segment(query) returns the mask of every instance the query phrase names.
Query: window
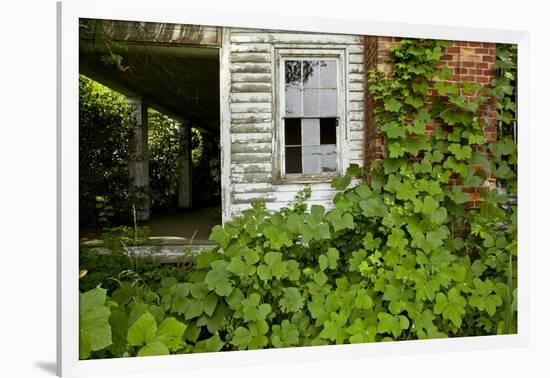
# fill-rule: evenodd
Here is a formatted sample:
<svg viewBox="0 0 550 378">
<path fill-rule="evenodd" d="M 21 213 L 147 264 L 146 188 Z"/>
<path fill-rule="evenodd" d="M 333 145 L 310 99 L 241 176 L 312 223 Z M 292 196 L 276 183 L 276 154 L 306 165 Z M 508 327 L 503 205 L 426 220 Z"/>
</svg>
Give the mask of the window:
<svg viewBox="0 0 550 378">
<path fill-rule="evenodd" d="M 280 146 L 282 150 L 281 173 L 282 177 L 303 176 L 314 176 L 333 175 L 337 173 L 339 166 L 338 141 L 339 107 L 339 65 L 338 58 L 332 57 L 292 57 L 281 58 L 281 100 L 280 123 L 282 139 Z"/>
</svg>

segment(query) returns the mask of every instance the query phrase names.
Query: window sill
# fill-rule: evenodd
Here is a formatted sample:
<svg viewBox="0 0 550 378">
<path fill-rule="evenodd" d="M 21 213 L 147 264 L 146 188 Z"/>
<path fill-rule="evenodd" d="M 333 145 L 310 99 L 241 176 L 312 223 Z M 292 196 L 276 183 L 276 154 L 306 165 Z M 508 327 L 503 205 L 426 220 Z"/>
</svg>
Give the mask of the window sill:
<svg viewBox="0 0 550 378">
<path fill-rule="evenodd" d="M 319 175 L 317 174 L 313 176 L 302 175 L 296 176 L 289 176 L 282 178 L 273 180 L 272 183 L 273 185 L 296 184 L 302 184 L 325 183 L 331 183 L 334 178 L 341 177 L 340 173 L 333 173 L 335 174 Z"/>
</svg>

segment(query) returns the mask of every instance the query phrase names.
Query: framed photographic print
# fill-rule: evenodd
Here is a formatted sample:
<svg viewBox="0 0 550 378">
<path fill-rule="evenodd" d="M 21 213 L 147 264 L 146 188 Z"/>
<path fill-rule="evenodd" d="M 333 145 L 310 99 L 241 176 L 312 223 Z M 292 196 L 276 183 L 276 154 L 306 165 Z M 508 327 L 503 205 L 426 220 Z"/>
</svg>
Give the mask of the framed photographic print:
<svg viewBox="0 0 550 378">
<path fill-rule="evenodd" d="M 520 196 L 527 181 L 527 37 L 526 32 L 377 23 L 360 21 L 208 12 L 148 1 L 86 2 L 63 1 L 59 6 L 59 178 L 58 311 L 58 374 L 67 375 L 143 372 L 258 363 L 350 358 L 378 355 L 491 348 L 525 345 L 527 337 L 525 198 Z"/>
</svg>

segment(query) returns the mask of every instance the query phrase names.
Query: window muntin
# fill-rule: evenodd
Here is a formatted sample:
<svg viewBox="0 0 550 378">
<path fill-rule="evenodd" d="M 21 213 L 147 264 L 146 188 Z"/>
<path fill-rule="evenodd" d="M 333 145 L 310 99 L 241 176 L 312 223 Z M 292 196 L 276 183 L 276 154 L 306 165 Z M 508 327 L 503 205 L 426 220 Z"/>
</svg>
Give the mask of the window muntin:
<svg viewBox="0 0 550 378">
<path fill-rule="evenodd" d="M 328 58 L 289 58 L 283 60 L 284 78 L 284 101 L 283 122 L 284 148 L 285 152 L 283 161 L 285 174 L 315 174 L 336 172 L 338 167 L 337 139 L 338 113 L 338 87 L 337 60 Z"/>
</svg>

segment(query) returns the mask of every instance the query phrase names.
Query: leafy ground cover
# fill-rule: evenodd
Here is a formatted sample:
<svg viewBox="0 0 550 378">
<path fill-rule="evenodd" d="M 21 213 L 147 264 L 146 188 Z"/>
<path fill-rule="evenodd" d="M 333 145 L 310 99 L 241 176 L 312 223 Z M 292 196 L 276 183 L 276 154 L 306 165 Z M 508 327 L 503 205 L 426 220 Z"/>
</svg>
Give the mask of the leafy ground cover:
<svg viewBox="0 0 550 378">
<path fill-rule="evenodd" d="M 80 298 L 80 355 L 82 359 L 285 347 L 504 334 L 517 332 L 516 288 L 517 284 L 517 206 L 509 199 L 515 195 L 516 150 L 513 138 L 503 134 L 496 143 L 486 143 L 478 107 L 496 97 L 502 123 L 511 122 L 515 109 L 506 99 L 512 98 L 514 76 L 509 52 L 500 50 L 499 70 L 511 74 L 492 89 L 467 83 L 448 84 L 449 70 L 439 65 L 445 41 L 405 40 L 391 50 L 392 74 L 377 70 L 369 73 L 369 87 L 376 104 L 374 116 L 387 145 L 387 155 L 369 172 L 370 182 L 361 179 L 366 173 L 352 164 L 345 175 L 332 181 L 338 191 L 332 209 L 304 205 L 309 191 L 300 192 L 295 203 L 277 212 L 268 212 L 263 203 L 256 203 L 234 220 L 213 228 L 210 238 L 219 244 L 216 248 L 202 253 L 184 270 L 143 269 L 138 272 L 127 267 L 106 285 L 107 275 L 90 279 L 94 271 L 81 263 L 90 276 Z M 475 210 L 465 205 L 470 198 L 460 187 L 449 185 L 451 179 L 479 189 L 483 199 Z M 427 124 L 447 124 L 426 134 Z M 498 185 L 491 185 L 487 178 L 496 177 Z"/>
</svg>

